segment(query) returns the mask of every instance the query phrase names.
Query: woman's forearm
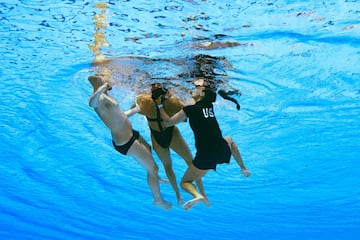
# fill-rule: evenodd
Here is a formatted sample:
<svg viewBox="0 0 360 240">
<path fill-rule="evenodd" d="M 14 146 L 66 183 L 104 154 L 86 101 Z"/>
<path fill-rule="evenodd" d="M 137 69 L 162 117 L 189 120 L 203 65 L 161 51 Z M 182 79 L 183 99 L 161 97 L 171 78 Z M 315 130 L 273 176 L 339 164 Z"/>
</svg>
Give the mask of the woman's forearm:
<svg viewBox="0 0 360 240">
<path fill-rule="evenodd" d="M 168 115 L 163 108 L 164 107 L 160 107 L 160 113 L 163 120 L 164 125 L 167 127 L 175 125 L 180 122 L 181 122 L 185 121 L 187 117 L 184 111 L 182 110 L 181 110 L 175 114 L 171 117 L 168 116 Z"/>
</svg>

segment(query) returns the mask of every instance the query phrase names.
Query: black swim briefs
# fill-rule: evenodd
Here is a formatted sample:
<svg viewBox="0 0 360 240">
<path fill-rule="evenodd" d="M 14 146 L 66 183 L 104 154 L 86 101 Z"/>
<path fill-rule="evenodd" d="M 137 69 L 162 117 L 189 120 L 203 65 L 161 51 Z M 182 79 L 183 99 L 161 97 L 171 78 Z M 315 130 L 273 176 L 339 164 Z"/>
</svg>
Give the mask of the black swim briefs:
<svg viewBox="0 0 360 240">
<path fill-rule="evenodd" d="M 129 149 L 135 141 L 135 140 L 139 139 L 140 135 L 138 131 L 134 130 L 133 131 L 133 135 L 130 139 L 126 144 L 120 146 L 116 145 L 114 141 L 112 141 L 114 148 L 119 152 L 124 155 L 127 155 L 127 153 Z"/>
</svg>

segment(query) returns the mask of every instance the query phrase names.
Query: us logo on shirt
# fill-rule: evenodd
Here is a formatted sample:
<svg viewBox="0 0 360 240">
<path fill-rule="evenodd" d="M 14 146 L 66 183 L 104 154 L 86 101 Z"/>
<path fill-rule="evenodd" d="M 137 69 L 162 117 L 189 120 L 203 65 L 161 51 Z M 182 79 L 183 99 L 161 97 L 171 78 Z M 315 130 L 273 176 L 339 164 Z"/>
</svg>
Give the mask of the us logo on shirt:
<svg viewBox="0 0 360 240">
<path fill-rule="evenodd" d="M 213 109 L 211 108 L 204 108 L 202 109 L 203 115 L 206 119 L 207 118 L 212 117 L 210 118 L 214 117 Z"/>
</svg>

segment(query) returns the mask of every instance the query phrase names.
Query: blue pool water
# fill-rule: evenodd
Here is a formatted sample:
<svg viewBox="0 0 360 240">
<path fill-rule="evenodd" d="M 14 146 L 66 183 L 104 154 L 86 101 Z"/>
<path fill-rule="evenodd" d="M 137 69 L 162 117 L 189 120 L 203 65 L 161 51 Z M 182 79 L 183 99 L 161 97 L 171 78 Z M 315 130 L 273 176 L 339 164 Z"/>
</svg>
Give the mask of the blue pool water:
<svg viewBox="0 0 360 240">
<path fill-rule="evenodd" d="M 0 2 L 0 71 L 2 78 L 0 82 L 0 137 L 0 239 L 9 239 L 262 239 L 360 239 L 360 154 L 360 0 L 303 1 L 277 0 L 242 1 L 188 0 L 146 1 L 109 1 L 103 6 L 94 1 L 5 0 Z M 92 89 L 85 79 L 98 69 L 91 64 L 94 58 L 94 52 L 116 60 L 110 68 L 119 68 L 112 77 L 120 80 L 113 91 L 123 109 L 128 109 L 139 90 L 135 82 L 137 73 L 130 70 L 135 66 L 148 71 L 156 78 L 171 79 L 190 65 L 173 64 L 186 61 L 197 54 L 225 57 L 226 83 L 242 92 L 242 96 L 237 98 L 243 108 L 236 112 L 234 105 L 220 98 L 214 107 L 224 135 L 231 135 L 240 147 L 245 162 L 252 174 L 251 178 L 244 178 L 234 162 L 219 167 L 217 172 L 210 172 L 203 180 L 212 205 L 208 208 L 200 204 L 187 212 L 177 205 L 170 185 L 161 185 L 162 194 L 175 205 L 169 212 L 153 207 L 151 196 L 146 184 L 144 171 L 132 158 L 122 156 L 112 149 L 109 132 L 87 104 Z M 130 118 L 133 124 L 149 142 L 149 132 L 144 118 L 140 115 Z M 173 164 L 179 180 L 186 168 L 183 160 L 173 153 Z M 188 124 L 178 124 L 194 154 L 194 140 Z M 100 39 L 101 33 L 105 35 L 97 53 L 95 38 Z M 159 159 L 154 155 L 162 177 L 164 172 Z M 185 87 L 184 78 L 170 80 Z M 226 43 L 236 43 L 233 47 L 221 45 Z M 143 58 L 155 60 L 146 64 Z M 130 72 L 128 77 L 123 74 L 124 70 Z M 190 196 L 182 191 L 187 201 Z"/>
</svg>

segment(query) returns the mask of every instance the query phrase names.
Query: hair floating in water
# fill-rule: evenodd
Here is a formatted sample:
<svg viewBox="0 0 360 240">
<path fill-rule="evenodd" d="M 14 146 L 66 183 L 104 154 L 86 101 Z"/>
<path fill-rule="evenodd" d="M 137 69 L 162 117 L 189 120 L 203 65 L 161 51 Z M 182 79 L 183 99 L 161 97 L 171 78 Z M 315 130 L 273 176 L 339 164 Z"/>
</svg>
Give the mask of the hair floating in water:
<svg viewBox="0 0 360 240">
<path fill-rule="evenodd" d="M 227 92 L 223 90 L 219 90 L 218 93 L 221 97 L 232 102 L 236 104 L 236 105 L 237 110 L 240 110 L 240 105 L 236 99 L 228 95 L 234 94 L 235 93 L 230 91 L 228 92 Z"/>
</svg>

